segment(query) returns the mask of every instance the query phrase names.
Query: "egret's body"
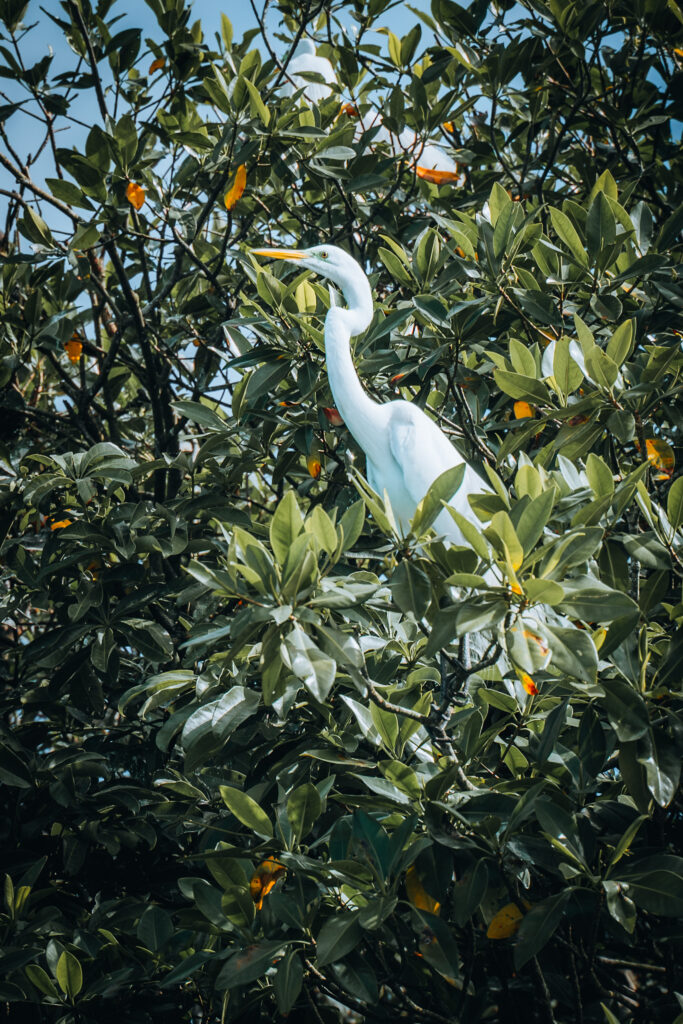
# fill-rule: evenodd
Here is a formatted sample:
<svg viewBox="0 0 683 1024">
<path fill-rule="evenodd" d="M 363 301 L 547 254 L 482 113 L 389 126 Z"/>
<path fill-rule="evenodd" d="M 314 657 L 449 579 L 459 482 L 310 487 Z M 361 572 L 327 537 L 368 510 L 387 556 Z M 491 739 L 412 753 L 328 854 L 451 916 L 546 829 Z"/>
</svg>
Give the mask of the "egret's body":
<svg viewBox="0 0 683 1024">
<path fill-rule="evenodd" d="M 310 40 L 304 39 L 298 45 L 291 60 L 288 65 L 287 70 L 291 83 L 285 85 L 284 89 L 285 95 L 292 95 L 296 89 L 302 89 L 306 100 L 312 104 L 317 104 L 330 96 L 337 81 L 335 73 L 330 61 L 323 57 L 318 56 L 314 43 Z M 302 76 L 306 73 L 314 73 L 321 76 L 327 84 L 310 81 Z"/>
<path fill-rule="evenodd" d="M 340 287 L 348 307 L 331 306 L 325 321 L 325 349 L 329 382 L 336 406 L 352 435 L 366 455 L 368 481 L 381 497 L 386 492 L 400 530 L 407 535 L 417 506 L 437 477 L 445 471 L 463 463 L 463 458 L 433 420 L 414 403 L 402 400 L 381 404 L 371 399 L 360 382 L 352 360 L 350 339 L 367 329 L 372 319 L 374 305 L 368 280 L 360 265 L 341 249 L 333 246 L 317 246 L 307 250 L 254 250 L 257 254 L 286 259 L 303 265 L 323 275 Z M 467 500 L 468 494 L 491 491 L 471 467 L 466 466 L 463 480 L 450 505 L 478 526 L 478 521 Z M 445 509 L 435 521 L 435 530 L 455 543 L 464 543 L 461 531 Z"/>
</svg>

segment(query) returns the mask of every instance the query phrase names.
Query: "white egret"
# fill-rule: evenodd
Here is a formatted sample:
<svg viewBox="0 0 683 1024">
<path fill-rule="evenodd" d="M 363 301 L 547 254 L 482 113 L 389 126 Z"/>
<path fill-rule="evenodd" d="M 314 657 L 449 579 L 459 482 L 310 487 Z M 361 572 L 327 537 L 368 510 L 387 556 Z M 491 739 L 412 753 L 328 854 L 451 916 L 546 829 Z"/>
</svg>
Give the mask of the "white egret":
<svg viewBox="0 0 683 1024">
<path fill-rule="evenodd" d="M 269 249 L 251 250 L 255 255 L 290 261 L 324 276 L 340 288 L 348 307 L 331 306 L 325 320 L 324 338 L 329 383 L 336 406 L 350 432 L 366 455 L 368 482 L 381 497 L 386 490 L 398 527 L 407 535 L 417 506 L 437 477 L 447 470 L 463 463 L 464 459 L 433 420 L 413 402 L 396 400 L 381 404 L 373 400 L 364 389 L 356 372 L 351 355 L 350 339 L 366 330 L 373 317 L 373 301 L 368 279 L 361 267 L 350 255 L 334 245 L 319 245 L 305 250 Z M 492 491 L 470 466 L 466 465 L 461 485 L 451 501 L 451 506 L 478 527 L 479 521 L 469 505 L 468 494 Z M 445 509 L 433 524 L 437 532 L 455 543 L 465 544 L 463 534 Z"/>
<path fill-rule="evenodd" d="M 292 82 L 285 85 L 283 90 L 286 95 L 292 95 L 296 89 L 302 89 L 305 97 L 309 103 L 316 104 L 329 97 L 333 91 L 332 87 L 337 85 L 336 75 L 330 61 L 317 55 L 315 44 L 310 39 L 302 39 L 298 45 L 287 67 L 287 73 Z M 301 76 L 307 73 L 314 73 L 321 76 L 327 84 L 310 81 Z"/>
<path fill-rule="evenodd" d="M 438 185 L 457 182 L 460 177 L 457 164 L 444 149 L 430 141 L 423 143 L 412 129 L 406 128 L 397 136 L 388 131 L 376 115 L 375 121 L 368 124 L 361 119 L 357 137 L 368 127 L 378 127 L 372 142 L 386 142 L 397 156 L 408 154 L 418 176 Z M 338 84 L 333 66 L 329 60 L 318 55 L 314 42 L 304 38 L 298 45 L 287 67 L 289 81 L 283 88 L 285 95 L 292 95 L 296 89 L 302 89 L 304 97 L 309 104 L 317 104 L 328 98 Z M 352 103 L 343 103 L 341 112 L 353 117 L 359 117 L 357 109 Z M 307 73 L 314 73 L 322 77 L 327 84 L 310 81 L 302 76 Z"/>
</svg>

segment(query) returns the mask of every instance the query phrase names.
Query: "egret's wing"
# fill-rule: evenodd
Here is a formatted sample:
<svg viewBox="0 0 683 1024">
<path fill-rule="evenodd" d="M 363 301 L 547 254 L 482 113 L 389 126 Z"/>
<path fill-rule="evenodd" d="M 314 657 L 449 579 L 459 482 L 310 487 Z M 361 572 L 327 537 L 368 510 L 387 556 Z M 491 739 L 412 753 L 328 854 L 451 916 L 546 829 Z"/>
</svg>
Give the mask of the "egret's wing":
<svg viewBox="0 0 683 1024">
<path fill-rule="evenodd" d="M 390 449 L 405 490 L 416 505 L 421 501 L 436 478 L 446 470 L 462 463 L 463 459 L 437 425 L 421 410 L 412 403 L 395 401 L 391 406 L 388 432 Z M 449 504 L 468 519 L 478 523 L 467 501 L 467 494 L 491 490 L 468 465 L 461 485 Z M 436 529 L 461 542 L 460 534 L 448 513 L 444 512 L 437 522 Z"/>
</svg>

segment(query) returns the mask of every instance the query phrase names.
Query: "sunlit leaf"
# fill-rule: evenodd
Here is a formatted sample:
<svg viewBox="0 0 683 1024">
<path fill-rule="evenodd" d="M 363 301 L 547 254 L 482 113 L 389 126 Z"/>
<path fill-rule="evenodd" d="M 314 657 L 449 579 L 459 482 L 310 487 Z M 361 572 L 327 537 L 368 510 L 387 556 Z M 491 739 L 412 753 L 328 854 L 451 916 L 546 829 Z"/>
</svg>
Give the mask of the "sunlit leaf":
<svg viewBox="0 0 683 1024">
<path fill-rule="evenodd" d="M 129 202 L 137 212 L 141 209 L 145 202 L 146 196 L 145 190 L 138 184 L 130 180 L 126 188 L 126 196 Z"/>
<path fill-rule="evenodd" d="M 245 164 L 240 164 L 237 169 L 233 183 L 229 190 L 225 193 L 224 200 L 224 205 L 228 211 L 233 209 L 244 192 L 246 186 L 247 176 Z"/>
<path fill-rule="evenodd" d="M 251 896 L 257 910 L 262 910 L 264 899 L 272 890 L 280 878 L 286 874 L 286 868 L 275 857 L 269 857 L 258 866 L 250 880 L 249 887 Z"/>
</svg>

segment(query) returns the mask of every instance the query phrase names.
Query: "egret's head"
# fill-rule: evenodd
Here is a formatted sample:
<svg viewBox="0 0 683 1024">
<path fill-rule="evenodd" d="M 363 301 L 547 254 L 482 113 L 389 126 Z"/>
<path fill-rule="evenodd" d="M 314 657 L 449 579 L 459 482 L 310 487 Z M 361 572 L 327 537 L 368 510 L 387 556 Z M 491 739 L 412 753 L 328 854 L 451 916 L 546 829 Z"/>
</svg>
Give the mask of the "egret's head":
<svg viewBox="0 0 683 1024">
<path fill-rule="evenodd" d="M 286 260 L 311 270 L 325 277 L 343 289 L 354 281 L 360 275 L 364 276 L 362 270 L 358 264 L 348 253 L 336 246 L 323 244 L 306 249 L 255 249 L 251 250 L 252 254 L 264 257 Z"/>
</svg>

